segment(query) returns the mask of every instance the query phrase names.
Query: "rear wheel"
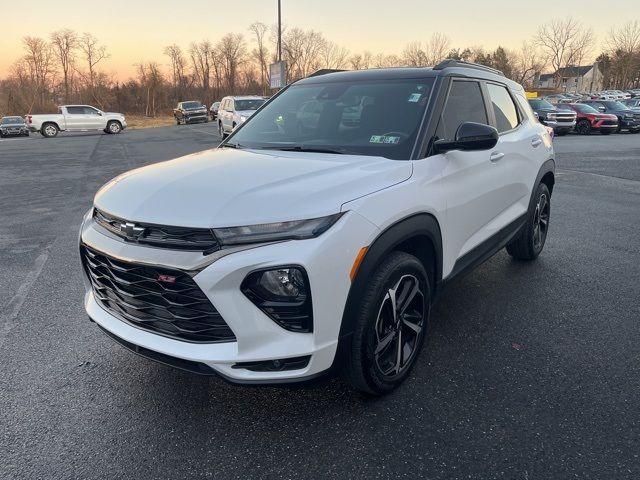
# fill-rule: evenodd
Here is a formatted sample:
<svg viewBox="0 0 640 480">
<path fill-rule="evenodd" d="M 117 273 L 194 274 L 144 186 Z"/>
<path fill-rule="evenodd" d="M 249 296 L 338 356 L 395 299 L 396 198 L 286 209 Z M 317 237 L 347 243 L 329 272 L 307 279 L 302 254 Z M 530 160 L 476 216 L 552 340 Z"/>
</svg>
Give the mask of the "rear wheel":
<svg viewBox="0 0 640 480">
<path fill-rule="evenodd" d="M 347 357 L 344 369 L 345 376 L 352 386 L 359 390 L 376 395 L 380 395 L 390 392 L 406 379 L 416 362 L 423 343 L 430 310 L 431 293 L 429 281 L 423 265 L 416 257 L 403 252 L 393 252 L 380 265 L 367 281 L 366 289 L 359 300 L 359 311 L 351 344 L 347 349 Z"/>
<path fill-rule="evenodd" d="M 58 127 L 55 124 L 51 123 L 45 123 L 41 128 L 41 133 L 44 137 L 49 138 L 51 138 L 56 137 L 59 131 Z"/>
<path fill-rule="evenodd" d="M 577 123 L 575 128 L 576 132 L 582 135 L 587 135 L 591 133 L 591 124 L 588 120 L 584 119 L 586 120 L 582 120 Z"/>
<path fill-rule="evenodd" d="M 548 232 L 550 217 L 550 193 L 546 184 L 540 183 L 537 188 L 535 200 L 532 207 L 528 212 L 526 223 L 519 233 L 506 247 L 507 252 L 514 258 L 521 260 L 532 260 L 538 257 L 544 246 Z"/>
</svg>

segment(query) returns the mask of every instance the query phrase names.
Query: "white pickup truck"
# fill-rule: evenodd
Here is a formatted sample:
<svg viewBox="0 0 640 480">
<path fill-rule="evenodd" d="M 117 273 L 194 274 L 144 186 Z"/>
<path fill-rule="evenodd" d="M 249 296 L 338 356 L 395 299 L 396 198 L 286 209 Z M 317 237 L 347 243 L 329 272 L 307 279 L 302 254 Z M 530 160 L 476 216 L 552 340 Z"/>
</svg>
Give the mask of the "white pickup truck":
<svg viewBox="0 0 640 480">
<path fill-rule="evenodd" d="M 40 132 L 44 137 L 51 138 L 57 136 L 59 131 L 82 131 L 101 130 L 109 134 L 117 134 L 127 127 L 125 116 L 120 113 L 112 113 L 104 112 L 94 107 L 86 105 L 67 105 L 58 107 L 58 114 L 50 114 L 26 115 L 26 119 L 28 127 L 32 132 Z"/>
</svg>

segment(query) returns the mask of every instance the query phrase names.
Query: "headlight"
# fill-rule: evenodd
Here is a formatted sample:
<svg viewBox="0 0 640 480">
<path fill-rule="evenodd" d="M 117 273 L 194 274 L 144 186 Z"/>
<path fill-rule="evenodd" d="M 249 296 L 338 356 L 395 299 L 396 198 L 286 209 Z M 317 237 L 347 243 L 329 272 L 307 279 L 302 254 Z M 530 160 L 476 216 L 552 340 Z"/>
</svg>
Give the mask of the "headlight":
<svg viewBox="0 0 640 480">
<path fill-rule="evenodd" d="M 243 122 L 247 120 L 247 117 L 245 116 L 240 116 L 240 121 Z"/>
<path fill-rule="evenodd" d="M 633 115 L 631 114 L 626 114 L 625 113 L 624 118 L 628 119 L 632 119 L 633 117 Z"/>
<path fill-rule="evenodd" d="M 308 278 L 305 270 L 299 266 L 283 266 L 252 272 L 246 277 L 241 286 L 241 290 L 249 300 L 274 321 L 284 329 L 297 332 L 313 332 L 313 321 L 311 297 Z"/>
<path fill-rule="evenodd" d="M 246 244 L 294 239 L 299 240 L 311 238 L 319 236 L 327 230 L 341 217 L 343 213 L 339 213 L 333 215 L 312 219 L 245 226 L 213 229 L 215 235 L 221 245 L 233 245 Z"/>
<path fill-rule="evenodd" d="M 547 119 L 550 120 L 556 120 L 556 113 L 548 113 L 547 115 Z"/>
</svg>

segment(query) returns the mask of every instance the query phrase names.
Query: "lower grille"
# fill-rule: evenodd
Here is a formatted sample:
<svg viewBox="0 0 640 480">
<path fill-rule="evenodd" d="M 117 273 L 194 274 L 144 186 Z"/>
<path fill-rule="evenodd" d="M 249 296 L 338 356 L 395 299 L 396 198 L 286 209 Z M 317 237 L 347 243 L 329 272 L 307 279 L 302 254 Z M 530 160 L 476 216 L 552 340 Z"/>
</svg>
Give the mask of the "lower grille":
<svg viewBox="0 0 640 480">
<path fill-rule="evenodd" d="M 182 271 L 127 262 L 116 259 L 83 245 L 81 251 L 83 265 L 92 285 L 93 292 L 97 301 L 103 308 L 136 327 L 158 334 L 180 340 L 199 343 L 235 342 L 235 336 L 220 314 L 190 276 Z"/>
</svg>

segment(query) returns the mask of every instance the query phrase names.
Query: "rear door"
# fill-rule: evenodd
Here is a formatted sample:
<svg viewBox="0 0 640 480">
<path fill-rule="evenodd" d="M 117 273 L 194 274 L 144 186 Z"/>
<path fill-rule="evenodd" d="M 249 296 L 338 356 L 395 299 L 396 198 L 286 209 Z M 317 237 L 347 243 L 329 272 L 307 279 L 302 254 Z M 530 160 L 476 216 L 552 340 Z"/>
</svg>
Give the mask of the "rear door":
<svg viewBox="0 0 640 480">
<path fill-rule="evenodd" d="M 76 130 L 86 130 L 87 128 L 88 119 L 83 106 L 67 106 L 66 109 L 65 122 L 66 120 L 66 129 L 70 131 Z"/>
</svg>

